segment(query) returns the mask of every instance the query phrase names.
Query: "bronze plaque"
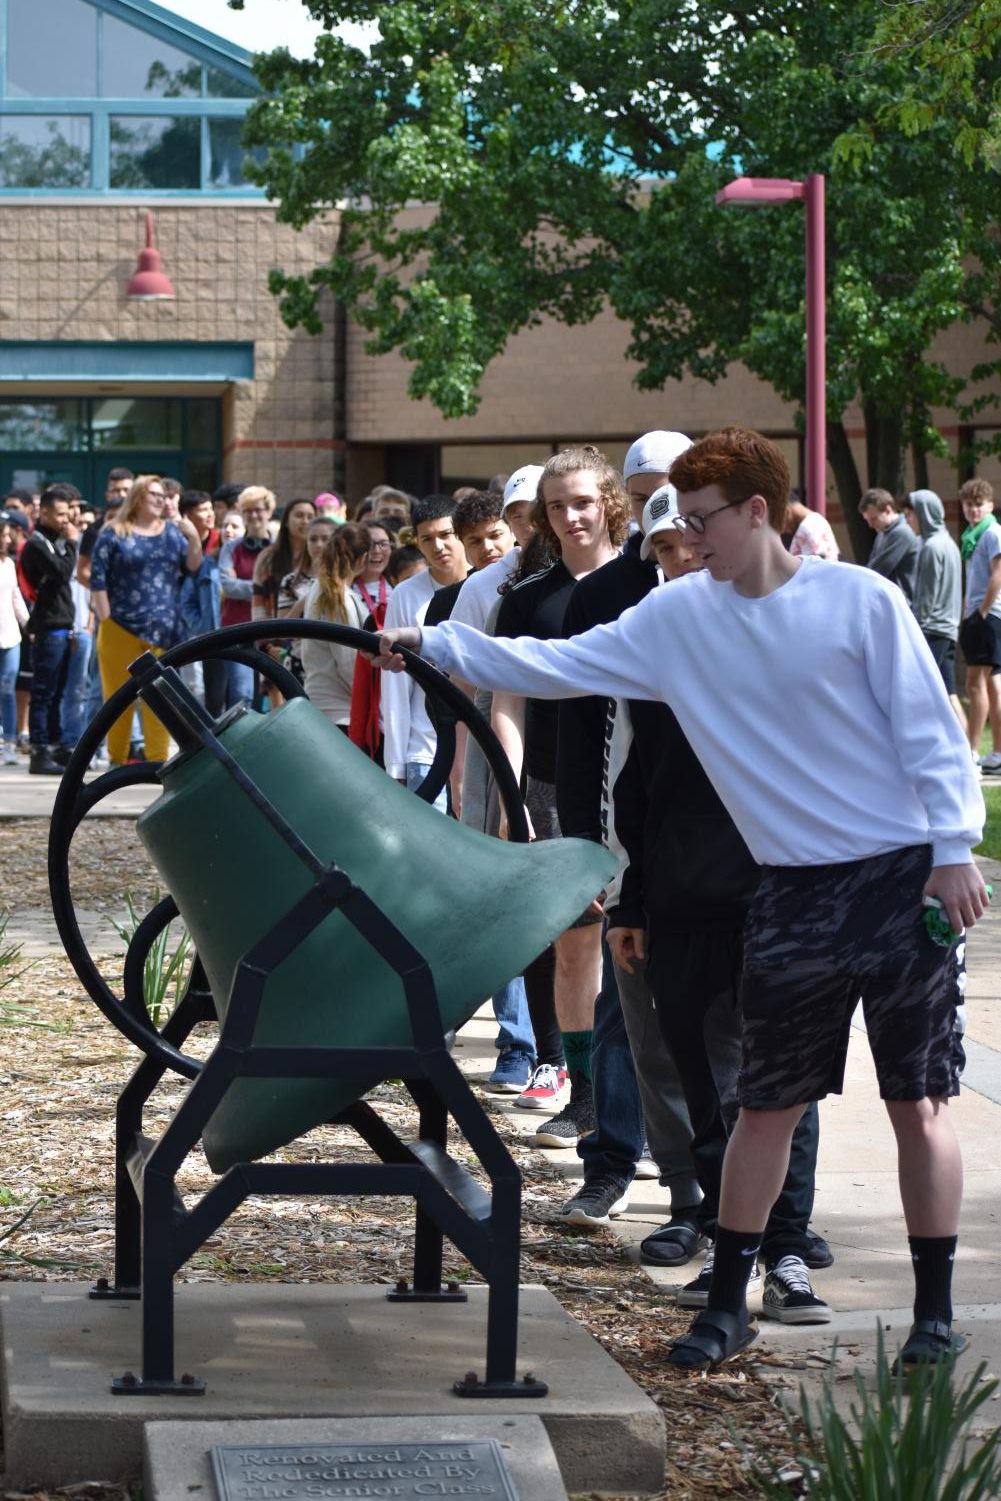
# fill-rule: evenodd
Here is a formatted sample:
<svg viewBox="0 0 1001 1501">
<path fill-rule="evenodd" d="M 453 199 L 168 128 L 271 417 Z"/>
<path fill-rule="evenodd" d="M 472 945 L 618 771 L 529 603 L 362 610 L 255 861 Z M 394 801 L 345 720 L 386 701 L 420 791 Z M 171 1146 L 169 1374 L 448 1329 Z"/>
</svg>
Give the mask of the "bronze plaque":
<svg viewBox="0 0 1001 1501">
<path fill-rule="evenodd" d="M 446 1498 L 480 1498 L 484 1501 L 518 1501 L 499 1443 L 493 1439 L 416 1444 L 368 1442 L 214 1446 L 210 1452 L 220 1501 L 441 1501 Z"/>
</svg>

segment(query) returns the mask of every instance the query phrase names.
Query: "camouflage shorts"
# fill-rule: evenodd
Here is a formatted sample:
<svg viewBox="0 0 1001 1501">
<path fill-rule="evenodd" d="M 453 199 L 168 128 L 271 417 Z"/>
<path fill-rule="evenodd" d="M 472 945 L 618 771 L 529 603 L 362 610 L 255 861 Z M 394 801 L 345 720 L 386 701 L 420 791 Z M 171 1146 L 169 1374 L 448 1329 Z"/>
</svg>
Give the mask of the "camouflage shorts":
<svg viewBox="0 0 1001 1501">
<path fill-rule="evenodd" d="M 792 868 L 766 867 L 746 923 L 742 989 L 743 1047 L 739 1095 L 742 1104 L 753 1109 L 780 1109 L 842 1091 L 851 1018 L 860 997 L 882 1099 L 897 1101 L 956 1096 L 965 1059 L 962 1047 L 963 943 L 945 948 L 932 943 L 923 925 L 922 893 L 931 868 L 931 846 L 917 846 L 846 864 Z"/>
</svg>

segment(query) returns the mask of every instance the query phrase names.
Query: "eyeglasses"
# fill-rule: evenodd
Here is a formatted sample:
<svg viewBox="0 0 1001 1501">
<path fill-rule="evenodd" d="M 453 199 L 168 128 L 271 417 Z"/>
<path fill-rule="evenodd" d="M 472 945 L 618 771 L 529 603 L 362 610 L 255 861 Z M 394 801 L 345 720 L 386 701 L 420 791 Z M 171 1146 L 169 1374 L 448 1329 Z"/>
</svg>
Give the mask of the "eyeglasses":
<svg viewBox="0 0 1001 1501">
<path fill-rule="evenodd" d="M 706 531 L 706 525 L 709 519 L 725 510 L 741 505 L 751 497 L 744 497 L 727 503 L 705 514 L 694 513 L 686 516 L 679 513 L 673 520 L 674 528 L 680 532 L 690 531 L 699 536 L 704 535 Z"/>
<path fill-rule="evenodd" d="M 268 514 L 266 507 L 247 507 L 243 509 L 242 514 L 244 517 L 251 516 L 259 516 Z"/>
<path fill-rule="evenodd" d="M 368 550 L 371 552 L 381 550 L 390 550 L 391 546 L 390 542 L 387 540 L 385 541 L 375 541 L 371 542 Z"/>
</svg>

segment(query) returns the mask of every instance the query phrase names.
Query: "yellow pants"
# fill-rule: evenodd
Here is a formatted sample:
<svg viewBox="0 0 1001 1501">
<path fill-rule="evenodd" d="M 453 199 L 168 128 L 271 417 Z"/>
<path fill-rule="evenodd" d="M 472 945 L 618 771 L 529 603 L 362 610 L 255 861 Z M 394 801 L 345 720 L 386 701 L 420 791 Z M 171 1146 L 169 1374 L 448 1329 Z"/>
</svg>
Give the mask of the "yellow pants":
<svg viewBox="0 0 1001 1501">
<path fill-rule="evenodd" d="M 128 665 L 146 650 L 159 656 L 162 651 L 125 630 L 109 617 L 100 623 L 97 638 L 97 655 L 104 701 L 108 700 L 116 690 L 129 680 Z M 165 761 L 169 753 L 169 738 L 167 730 L 146 705 L 140 701 L 145 747 L 145 760 L 150 761 Z M 130 707 L 113 724 L 107 735 L 108 756 L 111 763 L 120 765 L 127 763 L 134 709 Z"/>
</svg>

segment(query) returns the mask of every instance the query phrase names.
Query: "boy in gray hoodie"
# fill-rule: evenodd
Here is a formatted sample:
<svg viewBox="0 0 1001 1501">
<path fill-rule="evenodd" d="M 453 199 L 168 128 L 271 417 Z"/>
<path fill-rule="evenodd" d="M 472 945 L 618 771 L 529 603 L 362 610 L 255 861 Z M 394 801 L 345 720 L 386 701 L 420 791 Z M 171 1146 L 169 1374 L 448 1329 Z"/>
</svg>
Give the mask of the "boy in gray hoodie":
<svg viewBox="0 0 1001 1501">
<path fill-rule="evenodd" d="M 965 731 L 965 714 L 956 693 L 955 674 L 956 645 L 962 613 L 962 563 L 959 547 L 947 530 L 943 503 L 936 493 L 927 489 L 919 489 L 909 493 L 903 503 L 904 513 L 913 530 L 923 540 L 917 563 L 917 573 L 912 608 L 941 673 L 954 711 Z"/>
<path fill-rule="evenodd" d="M 918 557 L 921 544 L 913 534 L 898 511 L 892 495 L 884 489 L 872 488 L 863 494 L 858 507 L 859 513 L 876 534 L 867 565 L 872 570 L 896 584 L 903 592 L 909 604 L 913 607 Z"/>
</svg>

